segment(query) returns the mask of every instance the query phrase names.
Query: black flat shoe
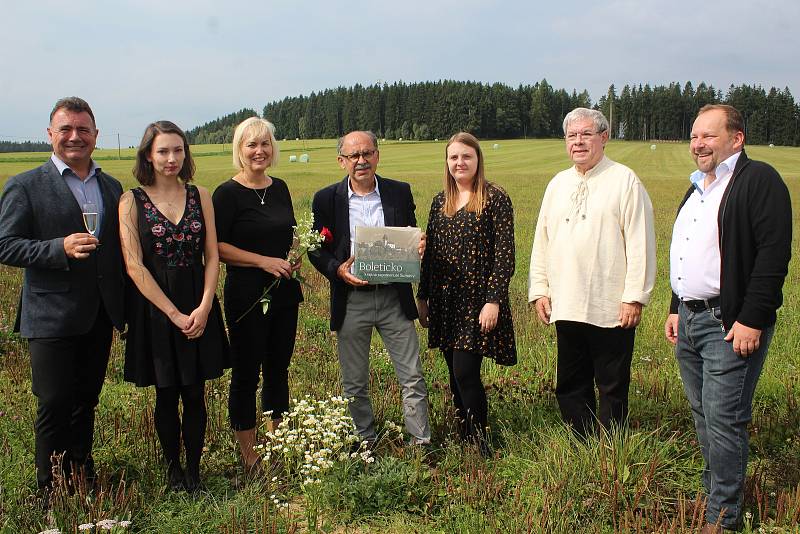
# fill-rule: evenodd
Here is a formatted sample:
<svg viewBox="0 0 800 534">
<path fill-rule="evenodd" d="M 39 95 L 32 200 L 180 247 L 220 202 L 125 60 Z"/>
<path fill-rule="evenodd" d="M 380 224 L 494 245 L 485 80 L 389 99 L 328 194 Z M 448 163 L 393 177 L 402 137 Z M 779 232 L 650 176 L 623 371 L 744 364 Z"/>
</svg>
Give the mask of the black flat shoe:
<svg viewBox="0 0 800 534">
<path fill-rule="evenodd" d="M 167 473 L 168 488 L 172 491 L 182 491 L 186 489 L 185 481 L 186 477 L 184 472 L 179 463 L 173 463 L 168 466 Z"/>
<path fill-rule="evenodd" d="M 195 493 L 200 490 L 201 484 L 199 472 L 199 468 L 193 468 L 187 467 L 184 480 L 185 490 L 191 493 Z"/>
</svg>

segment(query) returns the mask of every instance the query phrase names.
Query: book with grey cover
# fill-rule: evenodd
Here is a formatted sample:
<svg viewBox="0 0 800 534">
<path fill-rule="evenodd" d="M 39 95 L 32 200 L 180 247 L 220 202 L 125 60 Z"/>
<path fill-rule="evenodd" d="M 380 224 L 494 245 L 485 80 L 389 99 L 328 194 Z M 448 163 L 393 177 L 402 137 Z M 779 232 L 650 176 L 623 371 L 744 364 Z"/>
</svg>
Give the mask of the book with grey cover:
<svg viewBox="0 0 800 534">
<path fill-rule="evenodd" d="M 420 258 L 418 249 L 421 232 L 420 228 L 412 227 L 366 227 L 356 226 L 355 231 L 355 259 L 353 265 L 353 272 L 356 277 L 374 283 L 400 282 L 417 283 L 420 278 Z"/>
</svg>

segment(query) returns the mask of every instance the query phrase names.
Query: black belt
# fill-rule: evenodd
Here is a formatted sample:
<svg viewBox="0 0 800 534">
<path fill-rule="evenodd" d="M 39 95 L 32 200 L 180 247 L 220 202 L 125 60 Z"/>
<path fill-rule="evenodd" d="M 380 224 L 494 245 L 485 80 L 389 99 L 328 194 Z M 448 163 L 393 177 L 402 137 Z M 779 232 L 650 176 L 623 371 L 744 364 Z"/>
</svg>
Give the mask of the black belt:
<svg viewBox="0 0 800 534">
<path fill-rule="evenodd" d="M 369 284 L 371 285 L 355 286 L 352 287 L 353 291 L 368 292 L 376 291 L 379 286 L 380 285 L 375 285 Z"/>
<path fill-rule="evenodd" d="M 691 311 L 696 313 L 708 310 L 711 310 L 720 306 L 720 297 L 714 297 L 710 299 L 690 300 L 683 300 L 682 303 Z"/>
</svg>

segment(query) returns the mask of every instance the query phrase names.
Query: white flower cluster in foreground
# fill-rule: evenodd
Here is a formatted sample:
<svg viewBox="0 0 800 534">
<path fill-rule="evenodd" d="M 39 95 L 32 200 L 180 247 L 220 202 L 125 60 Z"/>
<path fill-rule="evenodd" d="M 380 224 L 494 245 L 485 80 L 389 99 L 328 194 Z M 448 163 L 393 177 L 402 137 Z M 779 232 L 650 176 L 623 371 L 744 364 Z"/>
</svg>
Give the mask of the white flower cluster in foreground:
<svg viewBox="0 0 800 534">
<path fill-rule="evenodd" d="M 95 523 L 86 523 L 78 525 L 78 530 L 82 532 L 117 531 L 126 529 L 131 525 L 132 521 L 126 520 L 118 521 L 114 519 L 104 519 L 98 521 Z M 54 528 L 42 531 L 38 534 L 62 534 L 61 530 L 57 528 Z"/>
<path fill-rule="evenodd" d="M 296 226 L 293 226 L 294 241 L 290 250 L 288 260 L 290 263 L 294 263 L 306 253 L 315 251 L 320 248 L 325 241 L 325 237 L 318 231 L 314 230 L 313 226 L 314 220 L 313 212 L 308 212 L 300 217 Z"/>
<path fill-rule="evenodd" d="M 299 476 L 303 486 L 321 483 L 320 476 L 338 462 L 355 460 L 371 463 L 375 461 L 365 442 L 355 447 L 359 440 L 353 421 L 348 412 L 348 399 L 338 396 L 322 400 L 315 400 L 307 396 L 299 401 L 293 400 L 294 407 L 283 418 L 275 432 L 265 432 L 265 443 L 259 444 L 255 449 L 262 455 L 264 462 L 281 462 L 289 476 Z"/>
</svg>

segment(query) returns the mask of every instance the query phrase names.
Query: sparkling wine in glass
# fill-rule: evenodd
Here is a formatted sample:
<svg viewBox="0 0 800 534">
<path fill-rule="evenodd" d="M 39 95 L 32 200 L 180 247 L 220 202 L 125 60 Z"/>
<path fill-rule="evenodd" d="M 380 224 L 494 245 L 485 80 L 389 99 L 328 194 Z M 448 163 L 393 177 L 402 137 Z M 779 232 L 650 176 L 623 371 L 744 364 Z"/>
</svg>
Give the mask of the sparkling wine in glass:
<svg viewBox="0 0 800 534">
<path fill-rule="evenodd" d="M 89 202 L 82 204 L 83 219 L 87 232 L 94 236 L 97 230 L 98 216 L 98 208 L 96 204 Z"/>
</svg>

